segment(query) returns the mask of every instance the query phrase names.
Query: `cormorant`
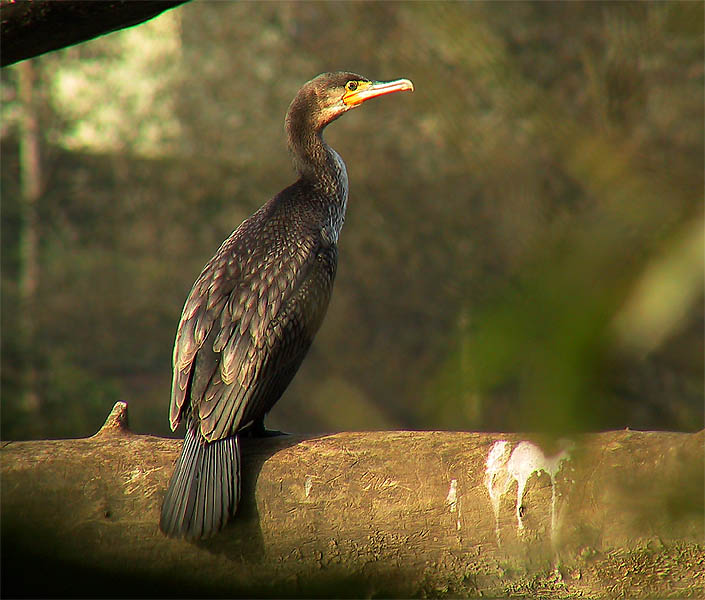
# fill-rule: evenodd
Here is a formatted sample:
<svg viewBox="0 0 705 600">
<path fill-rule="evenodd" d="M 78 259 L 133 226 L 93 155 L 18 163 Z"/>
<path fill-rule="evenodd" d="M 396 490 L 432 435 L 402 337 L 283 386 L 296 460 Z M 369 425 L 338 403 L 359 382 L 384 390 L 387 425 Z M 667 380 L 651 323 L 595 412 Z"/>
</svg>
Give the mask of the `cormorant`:
<svg viewBox="0 0 705 600">
<path fill-rule="evenodd" d="M 299 178 L 249 217 L 226 239 L 195 281 L 184 306 L 174 344 L 170 420 L 172 431 L 185 419 L 186 431 L 182 452 L 177 462 L 162 507 L 160 527 L 167 536 L 203 539 L 221 530 L 236 511 L 240 495 L 240 465 L 239 434 L 266 435 L 264 417 L 280 397 L 298 369 L 326 312 L 336 271 L 338 237 L 344 221 L 348 192 L 347 170 L 341 158 L 322 138 L 323 129 L 332 121 L 371 98 L 414 88 L 408 79 L 376 83 L 351 72 L 322 73 L 301 87 L 285 115 L 288 143 Z"/>
</svg>

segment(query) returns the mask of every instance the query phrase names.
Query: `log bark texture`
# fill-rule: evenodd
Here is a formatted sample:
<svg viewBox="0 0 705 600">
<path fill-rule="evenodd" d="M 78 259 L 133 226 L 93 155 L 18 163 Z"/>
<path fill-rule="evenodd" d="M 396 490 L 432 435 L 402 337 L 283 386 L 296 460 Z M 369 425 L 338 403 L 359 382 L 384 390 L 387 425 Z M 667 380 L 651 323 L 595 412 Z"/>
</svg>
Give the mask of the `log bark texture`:
<svg viewBox="0 0 705 600">
<path fill-rule="evenodd" d="M 141 597 L 168 596 L 480 597 L 585 598 L 705 597 L 705 548 L 703 544 L 703 431 L 695 434 L 623 431 L 589 434 L 555 443 L 525 435 L 427 431 L 371 432 L 245 440 L 243 446 L 244 497 L 237 517 L 218 537 L 196 543 L 167 539 L 157 530 L 160 505 L 181 441 L 129 433 L 125 404 L 118 403 L 102 430 L 90 439 L 4 442 L 0 453 L 2 470 L 2 554 L 3 596 Z"/>
<path fill-rule="evenodd" d="M 171 8 L 183 3 L 188 0 L 30 0 L 0 0 L 0 66 L 6 66 L 31 57 L 89 40 L 104 34 L 144 22 Z"/>
</svg>

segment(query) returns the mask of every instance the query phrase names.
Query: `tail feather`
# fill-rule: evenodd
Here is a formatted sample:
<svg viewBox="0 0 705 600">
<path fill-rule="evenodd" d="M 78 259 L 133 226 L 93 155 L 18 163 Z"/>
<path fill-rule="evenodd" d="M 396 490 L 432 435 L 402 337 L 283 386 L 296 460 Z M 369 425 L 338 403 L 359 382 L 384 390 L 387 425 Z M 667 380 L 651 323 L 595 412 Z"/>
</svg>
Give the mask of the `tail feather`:
<svg viewBox="0 0 705 600">
<path fill-rule="evenodd" d="M 196 539 L 206 538 L 220 531 L 237 509 L 240 496 L 240 454 L 238 437 L 234 436 L 213 442 L 204 442 L 196 431 L 188 427 L 180 457 L 177 462 L 162 506 L 160 528 L 169 537 Z"/>
</svg>

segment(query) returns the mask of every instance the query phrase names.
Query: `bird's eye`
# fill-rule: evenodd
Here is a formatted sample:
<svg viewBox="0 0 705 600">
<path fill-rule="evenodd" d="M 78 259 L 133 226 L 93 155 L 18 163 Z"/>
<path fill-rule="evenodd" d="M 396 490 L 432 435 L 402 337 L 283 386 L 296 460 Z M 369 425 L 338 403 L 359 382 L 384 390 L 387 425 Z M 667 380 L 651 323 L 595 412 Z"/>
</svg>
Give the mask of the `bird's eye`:
<svg viewBox="0 0 705 600">
<path fill-rule="evenodd" d="M 357 88 L 358 87 L 358 83 L 355 81 L 348 81 L 346 85 L 346 89 L 349 91 L 355 91 Z"/>
</svg>

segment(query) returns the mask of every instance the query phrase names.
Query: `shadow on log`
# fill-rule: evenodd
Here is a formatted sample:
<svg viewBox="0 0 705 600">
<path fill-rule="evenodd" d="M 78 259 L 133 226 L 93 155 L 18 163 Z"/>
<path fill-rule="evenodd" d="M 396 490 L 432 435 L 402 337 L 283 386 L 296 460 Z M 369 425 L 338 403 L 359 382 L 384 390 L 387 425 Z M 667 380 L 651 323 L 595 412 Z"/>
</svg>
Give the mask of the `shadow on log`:
<svg viewBox="0 0 705 600">
<path fill-rule="evenodd" d="M 118 403 L 102 429 L 90 439 L 2 442 L 2 564 L 3 596 L 142 597 L 230 596 L 379 597 L 503 596 L 557 598 L 658 597 L 705 597 L 705 549 L 703 545 L 703 444 L 705 434 L 620 431 L 584 435 L 569 441 L 551 442 L 535 436 L 431 431 L 375 432 L 244 440 L 243 503 L 237 517 L 220 535 L 197 544 L 167 539 L 157 529 L 161 502 L 181 441 L 129 433 L 126 403 Z"/>
</svg>

